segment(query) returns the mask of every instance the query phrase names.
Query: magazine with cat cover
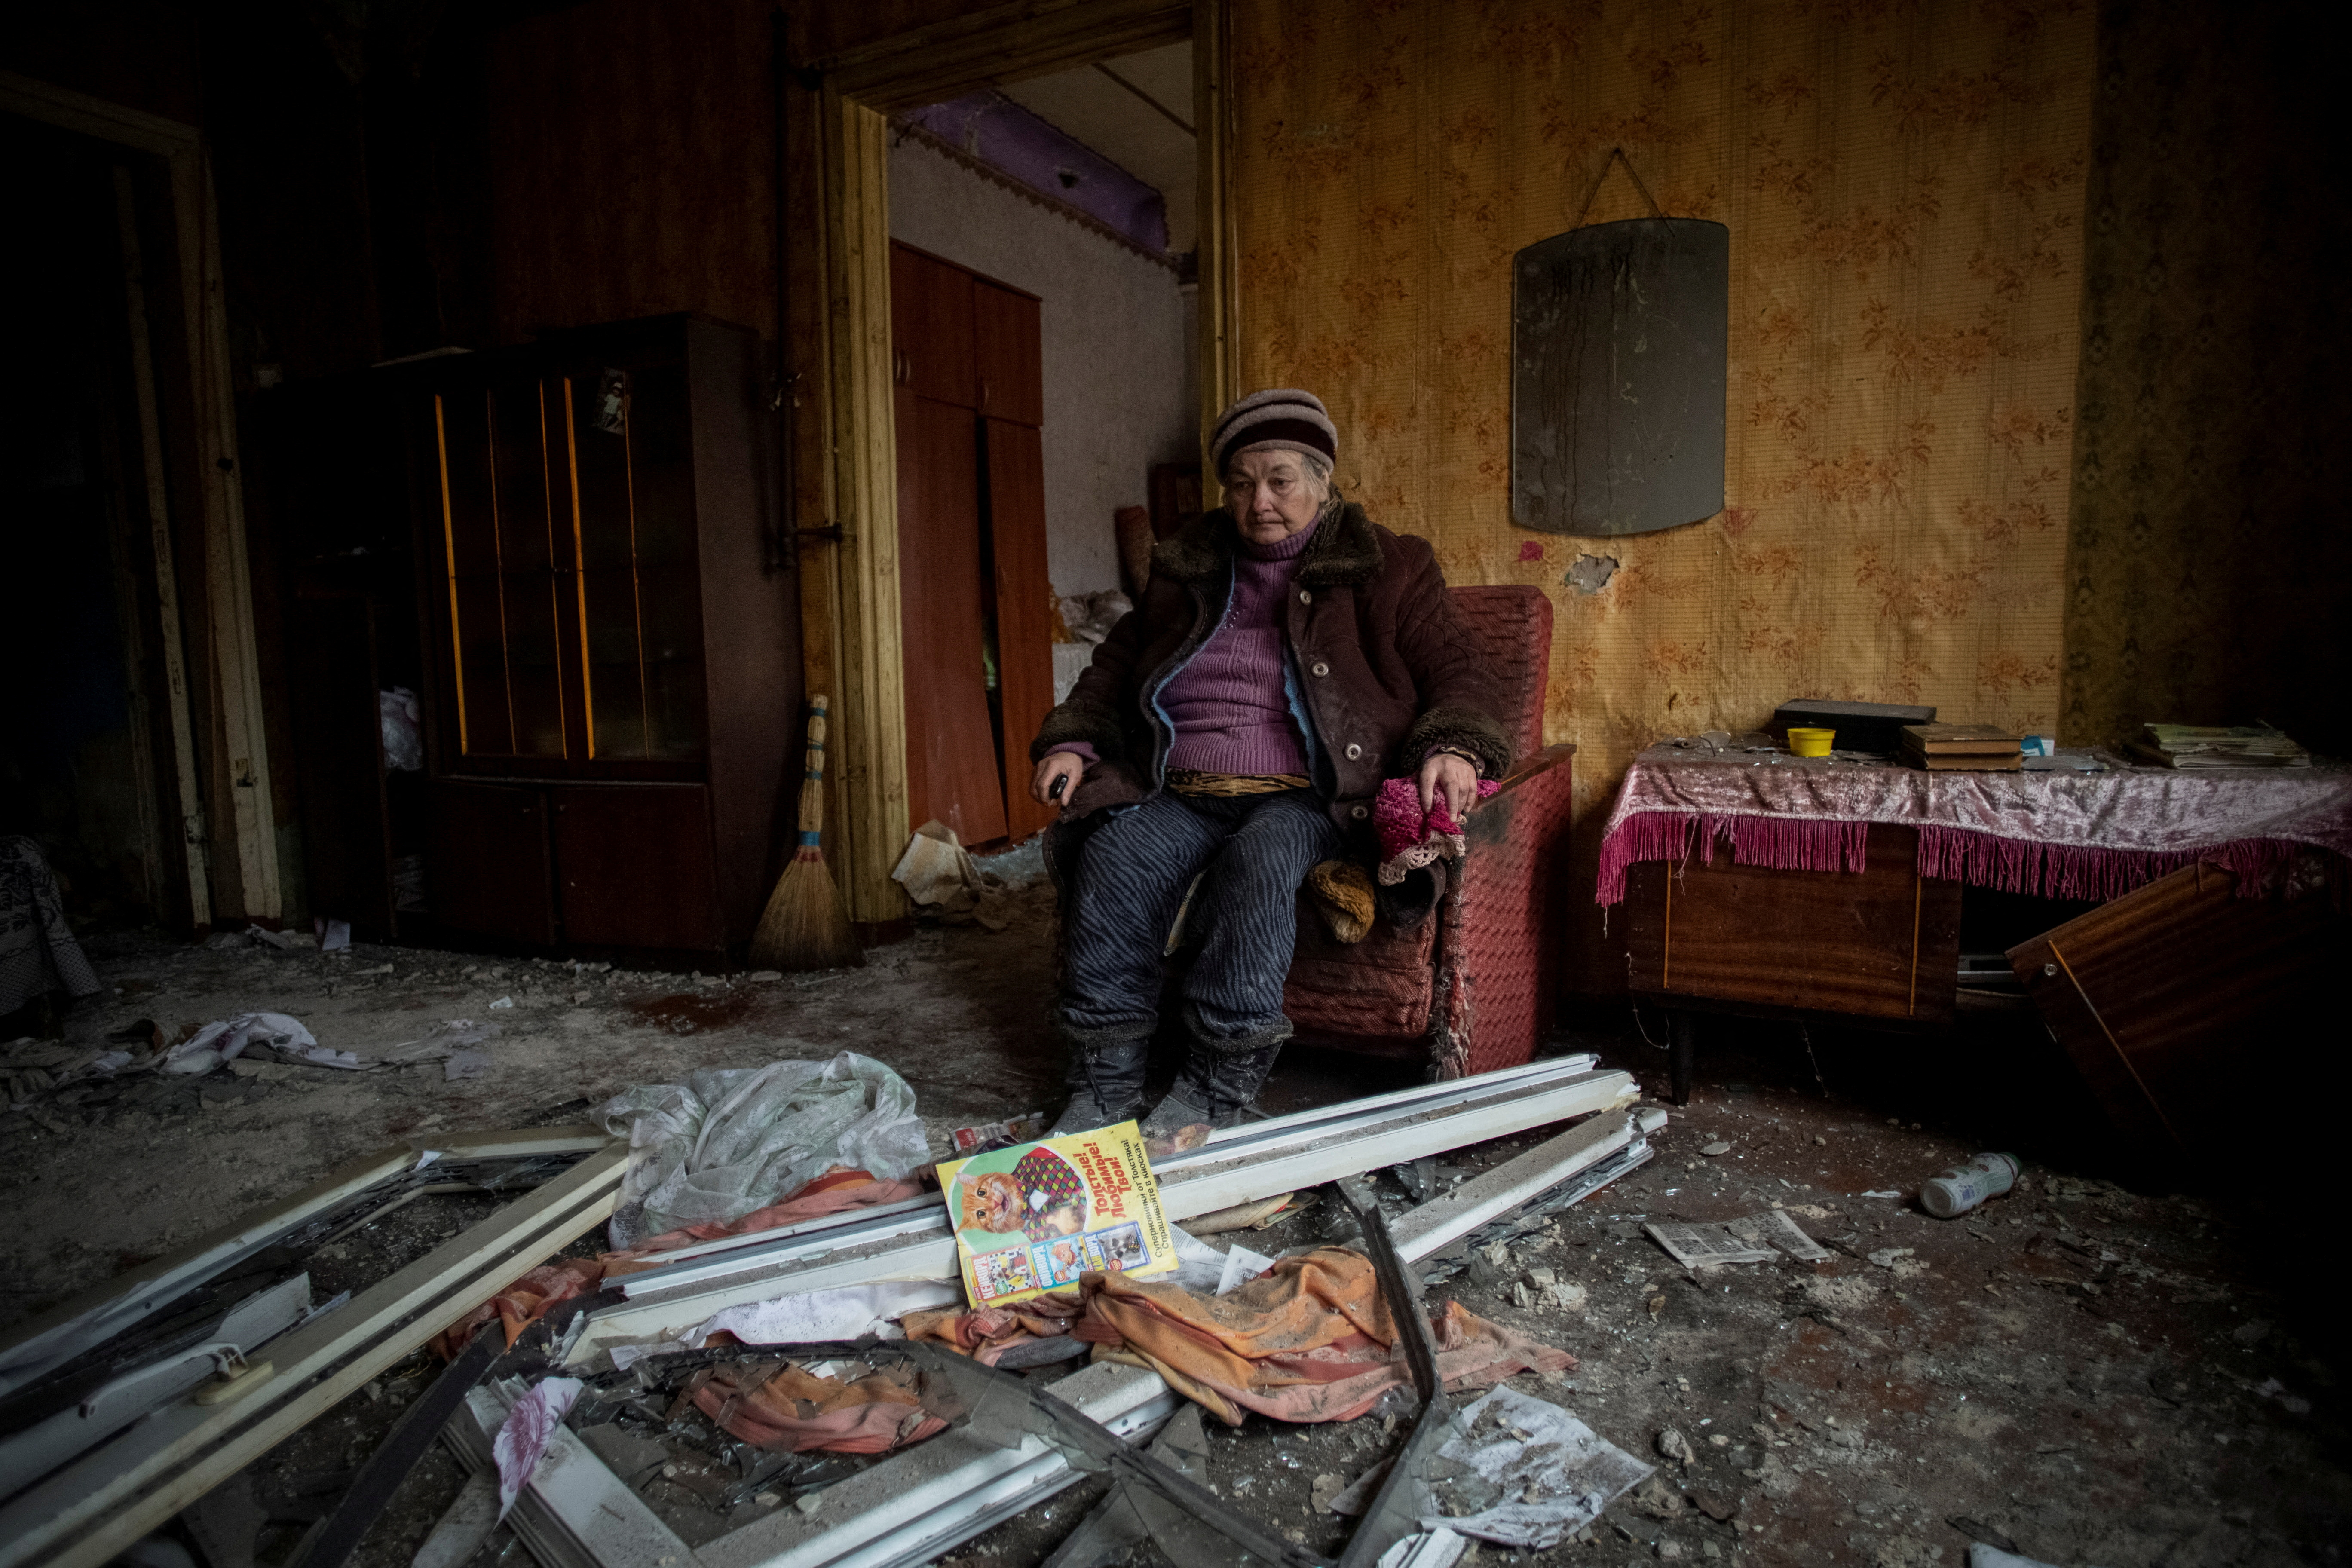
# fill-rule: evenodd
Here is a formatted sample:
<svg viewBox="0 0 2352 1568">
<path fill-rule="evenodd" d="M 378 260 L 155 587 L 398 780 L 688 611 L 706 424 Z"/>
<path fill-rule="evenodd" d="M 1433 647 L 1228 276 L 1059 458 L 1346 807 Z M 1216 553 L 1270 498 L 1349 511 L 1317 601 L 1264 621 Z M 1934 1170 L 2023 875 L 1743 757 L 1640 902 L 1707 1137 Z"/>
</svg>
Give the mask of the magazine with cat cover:
<svg viewBox="0 0 2352 1568">
<path fill-rule="evenodd" d="M 966 1297 L 974 1307 L 999 1307 L 1053 1290 L 1072 1289 L 1088 1270 L 1148 1275 L 1173 1270 L 1178 1261 L 1139 1126 L 1131 1120 L 1107 1128 L 1015 1145 L 940 1164 L 938 1174 L 955 1229 Z"/>
</svg>

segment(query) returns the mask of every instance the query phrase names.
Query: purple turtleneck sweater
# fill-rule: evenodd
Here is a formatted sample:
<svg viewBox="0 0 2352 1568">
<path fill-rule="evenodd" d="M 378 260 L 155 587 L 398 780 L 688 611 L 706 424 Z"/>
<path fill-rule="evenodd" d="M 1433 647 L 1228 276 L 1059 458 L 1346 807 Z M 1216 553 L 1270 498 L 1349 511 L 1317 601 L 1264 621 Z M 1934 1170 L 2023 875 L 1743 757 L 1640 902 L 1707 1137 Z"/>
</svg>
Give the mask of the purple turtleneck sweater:
<svg viewBox="0 0 2352 1568">
<path fill-rule="evenodd" d="M 1224 619 L 1191 660 L 1161 689 L 1158 700 L 1176 729 L 1167 765 L 1180 769 L 1249 775 L 1303 774 L 1308 770 L 1306 754 L 1286 697 L 1284 612 L 1298 562 L 1316 531 L 1313 524 L 1273 545 L 1261 545 L 1242 539 L 1234 561 L 1234 581 Z"/>
</svg>

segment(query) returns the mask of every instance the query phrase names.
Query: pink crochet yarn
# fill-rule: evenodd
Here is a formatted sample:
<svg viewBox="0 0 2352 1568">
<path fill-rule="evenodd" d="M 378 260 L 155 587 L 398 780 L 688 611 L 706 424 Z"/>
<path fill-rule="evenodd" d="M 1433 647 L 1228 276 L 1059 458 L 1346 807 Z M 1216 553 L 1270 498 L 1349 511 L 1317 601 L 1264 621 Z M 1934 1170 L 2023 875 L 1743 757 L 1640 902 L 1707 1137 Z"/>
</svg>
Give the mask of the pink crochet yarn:
<svg viewBox="0 0 2352 1568">
<path fill-rule="evenodd" d="M 1372 811 L 1381 856 L 1377 879 L 1385 886 L 1400 883 L 1409 872 L 1442 858 L 1459 859 L 1467 852 L 1463 827 L 1452 816 L 1440 791 L 1426 816 L 1421 811 L 1416 780 L 1392 777 L 1383 782 Z M 1500 785 L 1496 781 L 1480 780 L 1476 787 L 1481 801 L 1498 792 Z"/>
</svg>

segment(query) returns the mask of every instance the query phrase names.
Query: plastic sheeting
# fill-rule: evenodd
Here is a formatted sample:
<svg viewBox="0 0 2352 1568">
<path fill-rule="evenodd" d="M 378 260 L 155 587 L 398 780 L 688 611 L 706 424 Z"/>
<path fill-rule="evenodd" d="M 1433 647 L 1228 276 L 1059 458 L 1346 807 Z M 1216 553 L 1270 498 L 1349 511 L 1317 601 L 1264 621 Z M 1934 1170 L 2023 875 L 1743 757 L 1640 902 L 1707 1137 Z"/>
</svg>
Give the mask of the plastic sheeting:
<svg viewBox="0 0 2352 1568">
<path fill-rule="evenodd" d="M 399 771 L 422 771 L 425 760 L 421 726 L 421 709 L 416 696 L 404 687 L 379 692 L 379 710 L 382 746 L 387 768 Z"/>
<path fill-rule="evenodd" d="M 627 1250 L 657 1235 L 698 1224 L 725 1224 L 796 1191 L 834 1167 L 851 1167 L 887 1180 L 902 1179 L 929 1159 L 912 1089 L 887 1065 L 856 1053 L 843 1052 L 826 1062 L 781 1061 L 760 1068 L 707 1069 L 688 1074 L 684 1083 L 642 1086 L 616 1096 L 597 1112 L 607 1131 L 631 1138 L 631 1159 L 610 1228 L 612 1246 Z"/>
</svg>

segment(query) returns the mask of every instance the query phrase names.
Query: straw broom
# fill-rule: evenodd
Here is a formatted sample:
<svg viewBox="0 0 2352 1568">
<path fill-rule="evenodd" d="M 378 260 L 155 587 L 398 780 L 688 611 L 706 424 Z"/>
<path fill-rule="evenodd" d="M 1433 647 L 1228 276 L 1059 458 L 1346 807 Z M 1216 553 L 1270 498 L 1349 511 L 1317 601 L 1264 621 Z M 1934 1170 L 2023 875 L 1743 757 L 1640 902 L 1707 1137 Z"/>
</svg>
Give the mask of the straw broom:
<svg viewBox="0 0 2352 1568">
<path fill-rule="evenodd" d="M 811 699 L 804 778 L 798 804 L 799 846 L 772 894 L 749 948 L 752 965 L 789 972 L 863 966 L 863 952 L 823 857 L 824 780 L 828 699 L 821 695 Z"/>
</svg>

